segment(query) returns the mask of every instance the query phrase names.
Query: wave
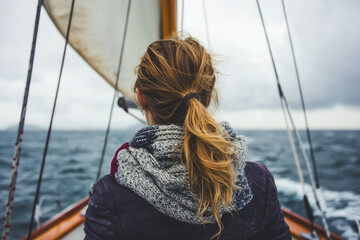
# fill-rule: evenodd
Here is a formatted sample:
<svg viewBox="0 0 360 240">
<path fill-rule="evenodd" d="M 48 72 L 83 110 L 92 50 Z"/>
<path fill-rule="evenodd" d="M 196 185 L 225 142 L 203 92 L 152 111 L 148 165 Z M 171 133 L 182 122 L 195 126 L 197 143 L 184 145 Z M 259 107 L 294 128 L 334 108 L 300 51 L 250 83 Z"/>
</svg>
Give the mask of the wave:
<svg viewBox="0 0 360 240">
<path fill-rule="evenodd" d="M 327 207 L 326 216 L 328 220 L 331 219 L 331 225 L 337 229 L 345 239 L 352 240 L 358 240 L 358 235 L 351 225 L 354 223 L 355 219 L 359 219 L 360 209 L 360 195 L 350 191 L 337 191 L 321 188 L 326 202 Z M 284 195 L 288 198 L 294 198 L 302 202 L 303 196 L 302 188 L 300 183 L 289 179 L 281 178 L 276 178 L 276 184 L 280 195 Z M 315 203 L 314 196 L 311 186 L 309 184 L 305 184 L 305 190 L 308 196 L 310 204 L 313 207 L 315 216 L 320 216 L 320 212 L 317 208 Z"/>
<path fill-rule="evenodd" d="M 321 188 L 327 205 L 327 210 L 326 215 L 331 218 L 342 217 L 352 221 L 359 218 L 360 210 L 360 195 L 350 191 L 337 191 Z M 289 179 L 281 178 L 276 178 L 276 183 L 279 192 L 287 196 L 295 197 L 299 200 L 302 200 L 303 196 L 302 188 L 300 183 Z M 311 205 L 315 206 L 314 194 L 310 185 L 305 183 L 305 190 L 308 196 Z M 319 212 L 315 212 L 316 215 Z"/>
</svg>

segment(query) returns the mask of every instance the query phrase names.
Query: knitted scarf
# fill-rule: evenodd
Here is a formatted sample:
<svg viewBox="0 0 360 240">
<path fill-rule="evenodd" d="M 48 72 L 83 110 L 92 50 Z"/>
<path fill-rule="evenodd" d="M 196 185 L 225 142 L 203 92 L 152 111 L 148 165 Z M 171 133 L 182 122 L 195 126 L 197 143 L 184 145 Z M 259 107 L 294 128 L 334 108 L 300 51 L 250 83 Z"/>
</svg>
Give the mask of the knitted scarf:
<svg viewBox="0 0 360 240">
<path fill-rule="evenodd" d="M 118 183 L 130 189 L 153 206 L 159 211 L 167 215 L 180 221 L 195 224 L 208 223 L 215 222 L 210 208 L 207 209 L 203 216 L 203 221 L 202 223 L 197 214 L 198 206 L 197 198 L 190 189 L 186 180 L 187 176 L 187 172 L 180 159 L 180 152 L 173 153 L 175 147 L 183 142 L 184 132 L 182 126 L 172 125 L 152 125 L 144 128 L 138 131 L 125 149 L 120 148 L 115 159 L 117 168 L 115 168 L 114 175 Z M 241 188 L 234 189 L 233 200 L 229 210 L 233 211 L 242 209 L 252 198 L 252 193 L 243 171 L 245 163 L 246 145 L 244 137 L 237 136 L 227 122 L 222 124 L 234 143 L 237 147 L 234 162 L 234 169 L 236 169 L 236 185 Z M 220 217 L 227 211 L 224 207 L 220 211 Z"/>
</svg>

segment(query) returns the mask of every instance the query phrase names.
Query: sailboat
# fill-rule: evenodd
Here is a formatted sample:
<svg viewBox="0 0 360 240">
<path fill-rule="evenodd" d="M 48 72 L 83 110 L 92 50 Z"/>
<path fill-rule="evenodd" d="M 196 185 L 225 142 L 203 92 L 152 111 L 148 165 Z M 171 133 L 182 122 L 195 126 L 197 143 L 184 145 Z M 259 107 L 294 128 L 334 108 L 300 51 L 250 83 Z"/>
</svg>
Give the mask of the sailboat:
<svg viewBox="0 0 360 240">
<path fill-rule="evenodd" d="M 129 0 L 127 6 L 123 1 L 113 0 L 103 1 L 99 0 L 91 1 L 77 0 L 72 15 L 71 29 L 68 33 L 68 24 L 72 0 L 61 1 L 51 0 L 44 0 L 43 5 L 53 22 L 63 36 L 68 37 L 69 43 L 76 52 L 97 72 L 112 86 L 125 97 L 132 98 L 131 86 L 135 80 L 134 69 L 149 43 L 160 38 L 167 38 L 177 31 L 176 26 L 176 0 Z M 83 226 L 87 205 L 89 198 L 85 197 L 62 211 L 31 233 L 31 239 L 80 239 L 84 238 Z M 286 208 L 282 208 L 285 219 L 289 226 L 294 239 L 308 239 L 314 230 L 320 239 L 327 239 L 325 230 L 321 226 L 314 224 Z M 119 53 L 124 54 L 124 61 L 119 65 Z M 331 239 L 343 239 L 332 233 L 331 233 Z M 129 20 L 129 26 L 118 24 Z M 126 14 L 131 2 L 130 15 Z M 125 43 L 120 42 L 126 33 Z M 122 72 L 120 77 L 118 73 L 121 67 Z M 126 45 L 122 50 L 121 44 Z M 108 13 L 104 19 L 104 13 Z M 28 239 L 27 236 L 21 239 Z"/>
</svg>

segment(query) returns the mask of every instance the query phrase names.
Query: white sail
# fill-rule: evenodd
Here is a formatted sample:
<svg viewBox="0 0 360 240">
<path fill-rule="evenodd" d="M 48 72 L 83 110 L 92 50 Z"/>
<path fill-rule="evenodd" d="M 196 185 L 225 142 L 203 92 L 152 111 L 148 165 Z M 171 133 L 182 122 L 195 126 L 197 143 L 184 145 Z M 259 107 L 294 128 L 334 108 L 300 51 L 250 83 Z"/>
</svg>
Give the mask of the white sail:
<svg viewBox="0 0 360 240">
<path fill-rule="evenodd" d="M 126 17 L 128 0 L 76 0 L 74 7 L 69 40 L 70 45 L 81 55 L 88 64 L 104 78 L 111 86 L 115 86 Z M 161 23 L 160 0 L 132 0 L 123 58 L 118 86 L 118 91 L 129 98 L 133 96 L 132 86 L 135 80 L 134 68 L 139 64 L 141 56 L 146 50 L 149 43 L 160 38 L 161 30 Z M 72 0 L 44 0 L 43 5 L 52 20 L 64 37 L 65 37 L 69 18 L 71 4 Z"/>
</svg>

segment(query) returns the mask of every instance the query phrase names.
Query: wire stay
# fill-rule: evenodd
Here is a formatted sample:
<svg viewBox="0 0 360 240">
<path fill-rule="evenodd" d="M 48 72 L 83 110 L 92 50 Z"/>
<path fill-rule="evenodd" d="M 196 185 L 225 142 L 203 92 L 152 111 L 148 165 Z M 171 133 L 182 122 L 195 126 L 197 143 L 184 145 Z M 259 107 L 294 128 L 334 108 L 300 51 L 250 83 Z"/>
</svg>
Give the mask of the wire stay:
<svg viewBox="0 0 360 240">
<path fill-rule="evenodd" d="M 120 57 L 119 60 L 117 73 L 116 80 L 114 88 L 114 93 L 113 95 L 111 108 L 109 116 L 107 128 L 104 141 L 102 152 L 98 169 L 97 175 L 95 181 L 97 181 L 98 180 L 100 176 L 103 163 L 106 150 L 111 123 L 114 106 L 115 101 L 117 94 L 118 83 L 119 81 L 123 56 L 127 31 L 128 24 L 130 12 L 131 2 L 131 0 L 129 0 L 128 3 L 124 30 L 122 42 L 120 53 Z"/>
<path fill-rule="evenodd" d="M 37 186 L 34 202 L 32 212 L 29 228 L 28 235 L 28 240 L 32 239 L 31 238 L 31 234 L 33 226 L 34 219 L 36 207 L 39 202 L 39 196 L 43 173 L 46 160 L 47 153 L 50 140 L 50 138 L 52 130 L 52 125 L 55 113 L 56 105 L 60 86 L 61 80 L 65 59 L 69 38 L 71 23 L 72 19 L 75 0 L 72 0 L 67 29 L 66 35 L 66 39 L 63 54 L 62 59 L 59 76 L 57 85 L 55 97 L 53 105 L 52 113 L 47 135 L 41 166 Z"/>
<path fill-rule="evenodd" d="M 25 120 L 27 107 L 28 98 L 30 89 L 35 53 L 39 24 L 41 11 L 41 7 L 43 0 L 39 0 L 37 5 L 35 21 L 33 34 L 32 45 L 30 55 L 29 64 L 26 83 L 24 93 L 22 108 L 20 119 L 15 146 L 13 157 L 12 159 L 11 176 L 9 187 L 8 198 L 6 206 L 2 235 L 1 239 L 6 240 L 9 238 L 10 232 L 10 227 L 11 217 L 15 195 L 16 183 L 18 170 L 20 159 L 21 152 L 22 138 L 24 131 Z"/>
<path fill-rule="evenodd" d="M 277 83 L 279 94 L 283 112 L 284 114 L 286 125 L 292 150 L 293 151 L 295 164 L 298 172 L 299 179 L 301 183 L 303 192 L 303 199 L 306 210 L 308 217 L 308 218 L 311 222 L 312 229 L 311 230 L 313 235 L 315 234 L 313 226 L 314 225 L 313 220 L 313 212 L 309 205 L 304 182 L 299 160 L 296 148 L 294 146 L 294 140 L 290 130 L 286 116 L 285 106 L 286 100 L 285 96 L 281 87 L 273 55 L 266 28 L 261 9 L 259 2 L 259 0 L 256 0 L 258 9 L 262 24 L 266 39 L 267 44 L 271 59 L 273 68 L 275 75 Z M 288 110 L 288 113 L 292 119 L 291 114 Z"/>
<path fill-rule="evenodd" d="M 309 145 L 311 159 L 313 170 L 313 174 L 309 170 L 310 179 L 312 182 L 314 193 L 316 204 L 321 212 L 323 224 L 326 232 L 327 238 L 330 238 L 330 233 L 328 225 L 325 217 L 326 213 L 326 203 L 323 196 L 320 186 L 319 180 L 314 153 L 308 122 L 305 104 L 302 89 L 298 68 L 292 39 L 285 5 L 284 0 L 282 0 L 282 6 L 288 34 L 292 55 L 298 86 L 300 96 L 301 100 L 304 118 L 305 123 L 306 127 L 306 132 Z M 304 155 L 304 159 L 306 162 L 308 169 L 310 169 L 306 153 Z M 300 142 L 302 150 L 304 145 Z"/>
</svg>

